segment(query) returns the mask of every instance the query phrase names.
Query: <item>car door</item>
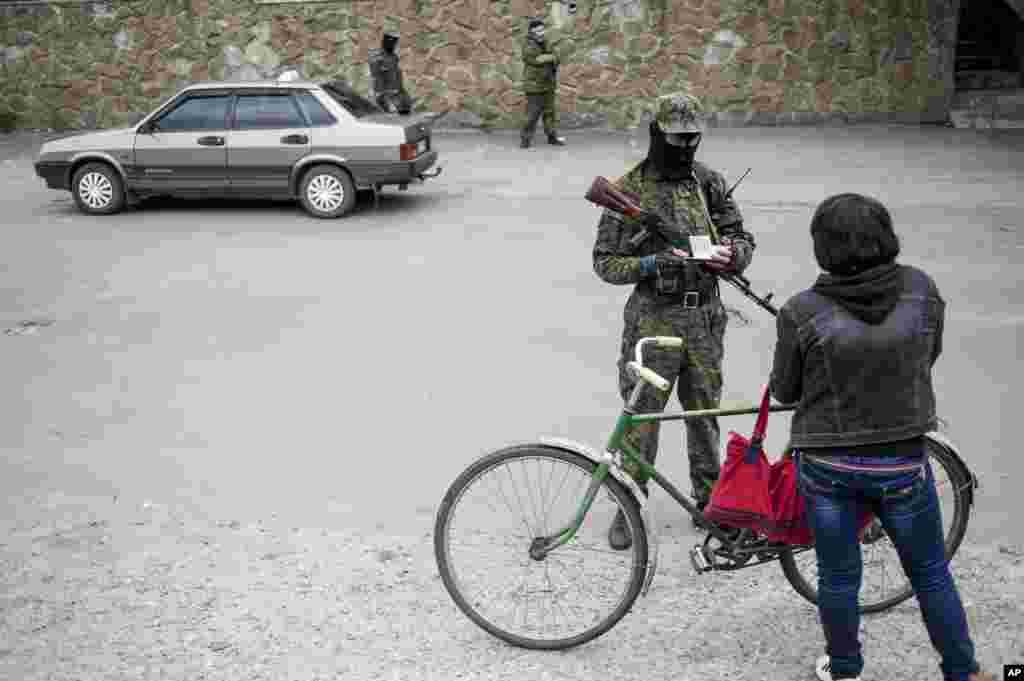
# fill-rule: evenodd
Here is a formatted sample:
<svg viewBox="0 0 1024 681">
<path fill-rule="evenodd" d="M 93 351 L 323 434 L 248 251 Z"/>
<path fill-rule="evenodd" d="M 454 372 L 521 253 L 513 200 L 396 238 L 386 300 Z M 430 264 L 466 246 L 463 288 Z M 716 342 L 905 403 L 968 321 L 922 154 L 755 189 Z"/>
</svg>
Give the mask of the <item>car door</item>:
<svg viewBox="0 0 1024 681">
<path fill-rule="evenodd" d="M 185 95 L 140 128 L 135 136 L 133 145 L 134 165 L 130 182 L 134 188 L 152 193 L 219 194 L 227 190 L 227 156 L 228 114 L 231 95 L 229 91 L 199 90 Z"/>
<path fill-rule="evenodd" d="M 228 153 L 228 175 L 231 192 L 238 195 L 268 196 L 289 194 L 289 181 L 291 170 L 295 163 L 309 153 L 311 148 L 310 126 L 290 91 L 276 88 L 272 90 L 239 89 L 236 93 Z"/>
</svg>

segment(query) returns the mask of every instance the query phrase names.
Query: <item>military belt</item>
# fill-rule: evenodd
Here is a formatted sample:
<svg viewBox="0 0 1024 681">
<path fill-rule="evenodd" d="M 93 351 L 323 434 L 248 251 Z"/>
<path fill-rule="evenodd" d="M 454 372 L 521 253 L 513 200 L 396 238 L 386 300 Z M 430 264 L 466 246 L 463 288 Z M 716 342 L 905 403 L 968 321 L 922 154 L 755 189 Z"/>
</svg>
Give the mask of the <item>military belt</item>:
<svg viewBox="0 0 1024 681">
<path fill-rule="evenodd" d="M 702 279 L 697 288 L 692 290 L 680 289 L 670 293 L 662 293 L 655 290 L 654 296 L 657 303 L 665 305 L 670 304 L 679 305 L 684 309 L 695 309 L 715 302 L 720 298 L 717 283 L 713 278 Z"/>
</svg>

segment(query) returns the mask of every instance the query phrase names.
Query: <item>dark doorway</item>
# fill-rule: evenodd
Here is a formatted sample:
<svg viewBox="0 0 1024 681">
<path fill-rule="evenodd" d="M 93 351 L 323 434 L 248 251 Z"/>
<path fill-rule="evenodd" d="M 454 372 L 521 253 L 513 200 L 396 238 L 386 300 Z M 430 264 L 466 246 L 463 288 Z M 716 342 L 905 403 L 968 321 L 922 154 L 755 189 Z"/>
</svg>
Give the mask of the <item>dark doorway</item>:
<svg viewBox="0 0 1024 681">
<path fill-rule="evenodd" d="M 1024 87 L 1024 20 L 1003 0 L 961 0 L 955 68 L 956 90 L 993 89 L 1010 89 Z"/>
</svg>

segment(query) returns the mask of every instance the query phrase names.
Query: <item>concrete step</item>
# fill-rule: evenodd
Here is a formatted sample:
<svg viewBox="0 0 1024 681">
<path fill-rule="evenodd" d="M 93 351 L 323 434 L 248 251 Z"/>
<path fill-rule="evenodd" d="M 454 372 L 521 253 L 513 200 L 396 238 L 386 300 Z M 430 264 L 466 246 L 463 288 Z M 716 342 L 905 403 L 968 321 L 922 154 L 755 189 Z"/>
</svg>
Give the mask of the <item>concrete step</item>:
<svg viewBox="0 0 1024 681">
<path fill-rule="evenodd" d="M 986 90 L 971 90 L 956 92 L 950 112 L 950 119 L 956 128 L 1024 128 L 1024 89 Z"/>
</svg>

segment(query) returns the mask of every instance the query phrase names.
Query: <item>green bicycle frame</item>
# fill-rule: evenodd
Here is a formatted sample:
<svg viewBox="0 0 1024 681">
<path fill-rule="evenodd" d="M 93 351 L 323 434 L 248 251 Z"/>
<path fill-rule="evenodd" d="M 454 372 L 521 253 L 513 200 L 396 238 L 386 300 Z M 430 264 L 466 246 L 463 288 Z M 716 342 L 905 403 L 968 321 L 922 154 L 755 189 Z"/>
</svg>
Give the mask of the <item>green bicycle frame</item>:
<svg viewBox="0 0 1024 681">
<path fill-rule="evenodd" d="M 530 555 L 539 560 L 549 552 L 573 539 L 578 531 L 612 465 L 626 469 L 633 468 L 632 477 L 639 481 L 653 480 L 692 516 L 700 516 L 700 510 L 633 447 L 623 438 L 628 426 L 647 423 L 682 420 L 693 418 L 757 414 L 759 407 L 754 404 L 744 404 L 731 407 L 685 411 L 677 413 L 659 413 L 635 414 L 629 405 L 621 413 L 604 449 L 609 459 L 599 464 L 572 521 L 566 526 L 549 536 L 534 540 Z M 712 523 L 708 525 L 708 531 L 719 539 L 727 540 L 729 535 Z M 775 404 L 768 407 L 771 412 L 792 411 L 796 406 Z"/>
</svg>

